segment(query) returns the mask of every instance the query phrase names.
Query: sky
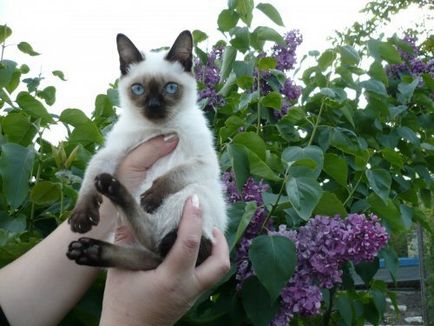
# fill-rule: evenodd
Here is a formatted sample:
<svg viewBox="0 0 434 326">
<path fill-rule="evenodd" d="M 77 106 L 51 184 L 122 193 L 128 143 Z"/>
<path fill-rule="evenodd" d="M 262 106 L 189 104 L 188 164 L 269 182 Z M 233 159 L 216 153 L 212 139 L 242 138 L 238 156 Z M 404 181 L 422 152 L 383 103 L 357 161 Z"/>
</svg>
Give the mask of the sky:
<svg viewBox="0 0 434 326">
<path fill-rule="evenodd" d="M 97 94 L 105 92 L 109 84 L 119 77 L 119 64 L 115 41 L 116 33 L 124 33 L 134 42 L 139 49 L 145 50 L 171 45 L 180 31 L 200 29 L 209 35 L 209 41 L 202 44 L 209 47 L 223 36 L 217 29 L 217 16 L 226 6 L 227 0 L 185 0 L 181 1 L 169 0 L 148 1 L 144 0 L 124 0 L 120 1 L 104 0 L 32 0 L 0 0 L 0 24 L 6 24 L 12 28 L 13 34 L 9 40 L 12 44 L 25 41 L 30 43 L 41 56 L 31 57 L 20 53 L 11 46 L 6 48 L 5 57 L 30 66 L 34 75 L 40 74 L 46 77 L 42 86 L 54 85 L 57 89 L 57 102 L 48 110 L 57 114 L 67 108 L 78 108 L 90 115 L 94 107 L 94 101 Z M 364 17 L 360 12 L 368 0 L 262 0 L 273 4 L 279 11 L 285 24 L 283 28 L 277 27 L 258 10 L 254 16 L 254 25 L 264 25 L 276 28 L 281 33 L 295 28 L 300 30 L 304 40 L 298 51 L 299 59 L 310 50 L 325 50 L 330 44 L 327 38 L 333 35 L 335 30 L 341 30 Z M 424 14 L 414 7 L 394 19 L 386 28 L 386 33 L 392 33 L 421 17 Z M 50 75 L 52 70 L 63 70 L 67 81 L 63 82 Z"/>
</svg>

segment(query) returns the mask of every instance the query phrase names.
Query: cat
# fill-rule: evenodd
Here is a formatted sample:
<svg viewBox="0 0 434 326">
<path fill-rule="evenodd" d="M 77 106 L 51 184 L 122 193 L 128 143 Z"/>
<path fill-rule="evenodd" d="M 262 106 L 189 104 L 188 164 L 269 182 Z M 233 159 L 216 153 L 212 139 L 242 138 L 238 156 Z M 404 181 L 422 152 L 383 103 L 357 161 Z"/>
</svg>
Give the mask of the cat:
<svg viewBox="0 0 434 326">
<path fill-rule="evenodd" d="M 120 117 L 107 136 L 105 144 L 92 158 L 87 166 L 76 204 L 68 221 L 73 232 L 86 233 L 99 222 L 99 211 L 102 195 L 110 199 L 122 214 L 139 245 L 131 247 L 123 247 L 103 241 L 89 238 L 80 238 L 69 245 L 67 257 L 82 265 L 121 268 L 135 270 L 147 270 L 155 268 L 167 254 L 176 239 L 177 229 L 185 201 L 194 194 L 198 196 L 203 215 L 203 231 L 197 264 L 202 262 L 211 254 L 213 226 L 224 232 L 227 224 L 226 206 L 217 155 L 214 146 L 213 137 L 203 113 L 197 106 L 197 87 L 193 72 L 193 39 L 190 31 L 182 31 L 169 51 L 164 51 L 141 53 L 127 36 L 117 34 L 117 47 L 119 55 L 121 75 L 118 88 L 121 107 Z M 179 139 L 176 149 L 169 155 L 160 159 L 147 171 L 145 180 L 137 193 L 130 193 L 113 175 L 117 167 L 127 153 L 140 144 L 158 135 L 172 137 L 175 132 Z"/>
</svg>

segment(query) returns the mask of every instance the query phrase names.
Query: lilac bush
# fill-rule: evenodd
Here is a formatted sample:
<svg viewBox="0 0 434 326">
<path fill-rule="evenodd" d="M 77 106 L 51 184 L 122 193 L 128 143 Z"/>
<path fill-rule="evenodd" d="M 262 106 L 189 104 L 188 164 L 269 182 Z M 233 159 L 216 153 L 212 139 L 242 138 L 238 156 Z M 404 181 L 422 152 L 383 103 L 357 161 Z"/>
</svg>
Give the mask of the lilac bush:
<svg viewBox="0 0 434 326">
<path fill-rule="evenodd" d="M 349 260 L 356 264 L 365 261 L 372 261 L 381 249 L 385 247 L 389 238 L 388 234 L 375 215 L 367 217 L 363 214 L 349 214 L 344 220 L 339 216 L 316 216 L 297 230 L 289 229 L 284 223 L 275 229 L 271 220 L 263 227 L 268 212 L 263 206 L 262 194 L 269 187 L 261 181 L 257 182 L 251 177 L 246 181 L 241 194 L 237 191 L 233 172 L 225 172 L 224 177 L 228 201 L 232 203 L 239 201 L 255 201 L 258 207 L 237 247 L 236 256 L 237 271 L 236 273 L 237 289 L 240 290 L 245 280 L 255 274 L 249 259 L 249 249 L 254 238 L 266 231 L 268 235 L 285 237 L 295 242 L 297 255 L 297 266 L 294 274 L 282 290 L 280 296 L 280 310 L 273 320 L 272 325 L 287 325 L 295 314 L 302 316 L 312 316 L 320 313 L 322 297 L 321 288 L 331 289 L 342 282 L 342 265 Z"/>
</svg>

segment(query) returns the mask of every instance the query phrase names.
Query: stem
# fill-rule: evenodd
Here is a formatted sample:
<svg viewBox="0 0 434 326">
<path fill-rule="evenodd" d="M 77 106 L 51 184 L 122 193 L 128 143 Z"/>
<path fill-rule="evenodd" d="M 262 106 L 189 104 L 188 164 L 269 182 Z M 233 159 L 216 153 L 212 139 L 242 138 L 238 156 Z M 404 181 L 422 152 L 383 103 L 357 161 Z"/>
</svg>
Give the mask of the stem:
<svg viewBox="0 0 434 326">
<path fill-rule="evenodd" d="M 30 224 L 29 229 L 31 232 L 33 229 L 33 225 L 35 209 L 35 204 L 32 200 L 31 209 L 31 211 L 29 220 Z M 40 178 L 41 169 L 41 165 L 39 162 L 38 165 L 35 181 L 35 184 L 37 184 Z"/>
<path fill-rule="evenodd" d="M 59 220 L 60 222 L 63 214 L 64 206 L 64 189 L 63 189 L 64 187 L 63 180 L 60 184 L 61 189 L 59 190 L 61 190 L 60 199 L 60 207 Z"/>
<path fill-rule="evenodd" d="M 351 190 L 343 204 L 345 206 L 352 197 L 352 196 L 356 190 L 359 184 L 360 183 L 363 176 L 363 174 L 361 174 L 361 175 L 356 183 L 356 184 Z"/>
<path fill-rule="evenodd" d="M 320 109 L 319 111 L 315 125 L 308 143 L 308 145 L 309 147 L 312 143 L 316 133 L 317 129 L 319 125 L 320 120 L 324 107 L 324 102 L 325 104 L 324 98 L 321 103 Z"/>
<path fill-rule="evenodd" d="M 285 171 L 284 178 L 282 185 L 279 191 L 278 196 L 269 213 L 263 223 L 261 227 L 261 231 L 263 230 L 274 212 L 279 202 L 281 197 L 286 183 L 288 178 L 289 171 L 290 165 L 288 165 Z"/>
<path fill-rule="evenodd" d="M 258 96 L 257 111 L 257 128 L 256 133 L 259 134 L 260 126 L 261 113 L 260 104 L 260 77 L 259 72 L 258 70 L 257 87 Z"/>
<path fill-rule="evenodd" d="M 326 311 L 324 315 L 324 326 L 328 326 L 330 321 L 333 304 L 333 300 L 336 290 L 334 287 L 331 289 L 330 290 L 330 299 L 329 306 Z"/>
</svg>

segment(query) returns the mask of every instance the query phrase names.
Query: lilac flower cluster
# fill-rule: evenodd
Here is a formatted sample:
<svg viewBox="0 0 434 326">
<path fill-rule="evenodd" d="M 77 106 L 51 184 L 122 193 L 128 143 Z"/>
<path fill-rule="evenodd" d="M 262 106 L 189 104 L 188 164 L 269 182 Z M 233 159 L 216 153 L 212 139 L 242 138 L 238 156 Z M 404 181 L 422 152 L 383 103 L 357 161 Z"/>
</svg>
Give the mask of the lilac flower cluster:
<svg viewBox="0 0 434 326">
<path fill-rule="evenodd" d="M 256 182 L 253 178 L 249 177 L 243 187 L 241 195 L 237 189 L 233 172 L 225 172 L 223 176 L 223 180 L 226 187 L 227 197 L 229 202 L 234 203 L 238 201 L 252 201 L 256 202 L 257 208 L 248 225 L 237 249 L 236 257 L 237 265 L 237 271 L 236 278 L 238 282 L 237 285 L 237 289 L 241 288 L 244 281 L 253 274 L 252 266 L 248 258 L 248 251 L 253 239 L 259 234 L 267 216 L 267 211 L 264 206 L 262 195 L 262 193 L 268 189 L 268 185 L 263 183 L 262 181 Z M 266 226 L 267 229 L 272 229 L 273 227 L 271 219 Z"/>
<path fill-rule="evenodd" d="M 287 230 L 286 226 L 280 226 L 278 232 L 269 232 L 270 235 L 281 235 L 295 241 L 298 261 L 295 273 L 281 292 L 281 309 L 272 322 L 273 326 L 287 325 L 296 313 L 305 316 L 317 315 L 320 310 L 322 297 L 320 288 L 330 288 L 342 282 L 342 273 L 341 266 L 346 261 L 352 261 L 356 263 L 363 261 L 372 261 L 376 256 L 381 248 L 385 246 L 388 240 L 388 235 L 385 229 L 378 221 L 378 217 L 373 215 L 369 218 L 362 214 L 350 214 L 345 220 L 338 217 L 317 216 L 311 220 L 297 231 Z"/>
<path fill-rule="evenodd" d="M 296 61 L 296 49 L 302 42 L 302 36 L 298 30 L 293 30 L 284 35 L 285 44 L 283 45 L 278 44 L 274 45 L 271 51 L 271 55 L 276 61 L 276 69 L 285 72 L 294 68 Z M 301 87 L 296 85 L 292 79 L 287 78 L 283 86 L 280 90 L 280 92 L 284 97 L 281 110 L 279 111 L 273 111 L 273 115 L 278 119 L 282 118 L 288 111 L 288 110 L 301 94 Z M 264 88 L 262 92 L 267 91 Z"/>
<path fill-rule="evenodd" d="M 297 30 L 292 30 L 285 34 L 284 37 L 285 45 L 276 44 L 272 49 L 272 55 L 276 60 L 276 69 L 283 71 L 293 69 L 296 62 L 296 49 L 303 41 L 301 33 Z"/>
<path fill-rule="evenodd" d="M 412 50 L 411 52 L 406 51 L 402 49 L 398 49 L 401 57 L 404 62 L 401 64 L 391 64 L 386 66 L 386 73 L 390 79 L 401 79 L 401 76 L 406 75 L 410 75 L 421 80 L 421 74 L 427 73 L 434 77 L 434 59 L 427 60 L 421 59 L 421 54 L 420 47 L 416 45 L 418 38 L 407 35 L 401 40 L 410 46 Z"/>
<path fill-rule="evenodd" d="M 206 64 L 202 63 L 199 58 L 195 58 L 195 63 L 194 70 L 196 79 L 201 86 L 198 97 L 198 102 L 205 99 L 207 100 L 206 107 L 207 109 L 223 106 L 225 102 L 223 97 L 217 93 L 217 85 L 219 81 L 220 75 L 220 69 L 216 64 L 216 60 L 220 60 L 222 56 L 223 51 L 223 47 L 214 47 L 208 56 Z"/>
</svg>

